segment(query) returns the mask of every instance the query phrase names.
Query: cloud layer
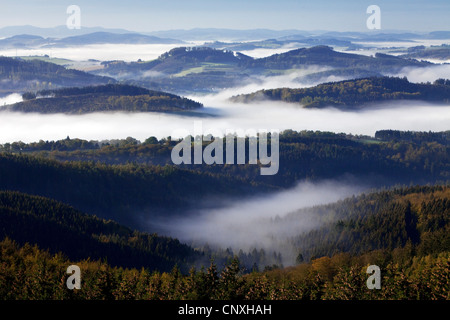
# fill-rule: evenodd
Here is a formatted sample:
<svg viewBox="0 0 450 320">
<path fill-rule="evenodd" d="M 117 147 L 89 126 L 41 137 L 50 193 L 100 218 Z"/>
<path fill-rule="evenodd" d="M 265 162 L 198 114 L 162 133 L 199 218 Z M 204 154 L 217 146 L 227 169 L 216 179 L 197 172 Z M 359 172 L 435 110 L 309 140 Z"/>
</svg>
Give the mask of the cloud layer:
<svg viewBox="0 0 450 320">
<path fill-rule="evenodd" d="M 182 138 L 174 135 L 178 129 L 185 129 L 193 133 L 195 121 L 201 121 L 204 134 L 219 131 L 225 134 L 226 130 L 284 130 L 289 129 L 298 130 L 315 130 L 369 135 L 373 136 L 377 130 L 389 129 L 419 131 L 443 131 L 450 130 L 450 105 L 436 106 L 419 102 L 402 102 L 381 104 L 364 111 L 354 112 L 346 112 L 331 108 L 319 109 L 303 109 L 301 106 L 279 102 L 263 102 L 256 104 L 234 104 L 224 101 L 210 102 L 211 97 L 204 97 L 205 109 L 200 112 L 201 117 L 185 116 L 157 113 L 118 113 L 75 115 L 56 114 L 50 115 L 0 112 L 0 143 L 19 141 L 28 142 L 63 139 L 67 136 L 89 140 L 119 139 L 131 136 L 142 141 L 151 136 Z M 211 117 L 204 117 L 205 114 L 216 115 Z"/>
</svg>

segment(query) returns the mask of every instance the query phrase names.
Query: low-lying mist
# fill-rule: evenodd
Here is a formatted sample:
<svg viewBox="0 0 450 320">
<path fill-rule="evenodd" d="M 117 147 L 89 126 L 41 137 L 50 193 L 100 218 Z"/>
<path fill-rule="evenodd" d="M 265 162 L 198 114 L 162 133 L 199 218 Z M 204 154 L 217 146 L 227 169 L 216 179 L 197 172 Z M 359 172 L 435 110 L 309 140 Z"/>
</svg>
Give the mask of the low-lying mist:
<svg viewBox="0 0 450 320">
<path fill-rule="evenodd" d="M 401 77 L 406 76 L 409 81 L 418 83 L 425 82 L 433 82 L 437 79 L 441 78 L 446 79 L 450 79 L 450 64 L 438 64 L 434 65 L 424 68 L 405 68 L 398 73 L 393 75 Z"/>
<path fill-rule="evenodd" d="M 151 136 L 161 139 L 170 136 L 174 138 L 184 138 L 176 135 L 176 130 L 183 129 L 193 132 L 195 121 L 202 120 L 203 133 L 231 130 L 304 130 L 315 130 L 367 135 L 373 136 L 377 130 L 388 129 L 410 131 L 445 131 L 450 129 L 450 105 L 439 105 L 418 101 L 401 101 L 378 103 L 357 111 L 342 111 L 335 108 L 305 109 L 299 104 L 270 101 L 262 101 L 250 104 L 229 102 L 229 97 L 236 95 L 254 92 L 258 90 L 283 87 L 304 87 L 312 85 L 299 83 L 298 78 L 310 73 L 328 70 L 324 67 L 311 67 L 279 76 L 261 77 L 258 81 L 242 87 L 226 89 L 214 94 L 187 96 L 192 99 L 203 103 L 205 108 L 187 115 L 163 113 L 127 113 L 123 112 L 97 113 L 79 115 L 23 113 L 0 111 L 0 143 L 20 141 L 29 142 L 63 139 L 67 137 L 90 140 L 121 139 L 132 137 L 142 141 Z M 438 65 L 427 68 L 404 69 L 403 73 L 412 81 L 417 82 L 433 81 L 438 78 L 450 78 L 450 65 Z M 21 101 L 19 93 L 0 98 L 0 106 Z M 327 78 L 319 81 L 340 80 Z"/>
<path fill-rule="evenodd" d="M 92 59 L 103 61 L 112 60 L 135 61 L 139 59 L 146 61 L 156 59 L 162 54 L 169 51 L 174 48 L 178 47 L 203 45 L 206 41 L 194 41 L 183 44 L 95 44 L 75 46 L 57 47 L 20 48 L 4 49 L 0 49 L 0 55 L 13 57 L 18 56 L 40 56 L 47 55 L 52 58 L 62 58 L 77 61 L 85 61 Z M 277 53 L 284 53 L 297 47 L 288 45 L 284 47 L 275 49 L 259 49 L 244 51 L 241 52 L 255 58 L 265 57 Z"/>
<path fill-rule="evenodd" d="M 263 249 L 267 252 L 274 252 L 281 253 L 283 265 L 292 265 L 298 252 L 289 243 L 289 238 L 319 227 L 321 223 L 320 219 L 308 210 L 303 210 L 297 214 L 290 215 L 289 219 L 283 219 L 288 215 L 301 209 L 335 202 L 339 200 L 364 191 L 367 187 L 344 178 L 340 181 L 325 181 L 313 183 L 305 181 L 299 183 L 294 188 L 267 196 L 257 196 L 238 202 L 223 200 L 218 208 L 212 209 L 201 209 L 187 212 L 182 216 L 148 221 L 149 227 L 153 230 L 157 229 L 161 234 L 170 235 L 195 246 L 207 245 L 212 248 L 230 248 L 235 252 L 239 251 L 250 252 L 254 249 Z"/>
<path fill-rule="evenodd" d="M 342 111 L 334 108 L 314 109 L 304 109 L 299 105 L 268 101 L 252 104 L 232 103 L 213 96 L 208 96 L 198 99 L 205 103 L 205 109 L 199 112 L 199 117 L 192 115 L 186 116 L 164 113 L 96 113 L 80 115 L 24 113 L 0 111 L 0 143 L 22 141 L 27 143 L 42 140 L 59 140 L 67 137 L 91 140 L 120 139 L 132 137 L 142 141 L 151 136 L 162 138 L 170 136 L 174 138 L 185 138 L 176 136 L 176 130 L 183 129 L 193 132 L 195 121 L 202 121 L 203 133 L 208 133 L 220 131 L 225 133 L 227 129 L 236 130 L 285 130 L 290 129 L 298 131 L 305 130 L 315 130 L 354 134 L 360 134 L 373 136 L 377 130 L 388 129 L 410 131 L 445 131 L 450 129 L 450 105 L 439 106 L 421 102 L 404 101 L 374 105 L 370 109 L 359 111 Z"/>
<path fill-rule="evenodd" d="M 14 93 L 6 96 L 0 97 L 0 107 L 3 106 L 12 104 L 23 101 L 22 95 L 18 93 Z"/>
<path fill-rule="evenodd" d="M 62 47 L 46 47 L 36 48 L 14 49 L 6 49 L 0 50 L 0 55 L 9 56 L 40 56 L 47 55 L 52 58 L 63 58 L 76 61 L 85 61 L 90 59 L 101 60 L 99 61 L 113 60 L 136 61 L 139 59 L 146 60 L 152 60 L 157 58 L 163 53 L 177 47 L 184 46 L 180 44 L 93 44 L 91 45 L 72 46 Z"/>
<path fill-rule="evenodd" d="M 262 58 L 270 56 L 275 54 L 279 54 L 294 50 L 300 47 L 302 47 L 297 43 L 291 43 L 278 48 L 257 48 L 250 50 L 246 50 L 238 51 L 241 53 L 250 56 L 254 58 Z"/>
</svg>

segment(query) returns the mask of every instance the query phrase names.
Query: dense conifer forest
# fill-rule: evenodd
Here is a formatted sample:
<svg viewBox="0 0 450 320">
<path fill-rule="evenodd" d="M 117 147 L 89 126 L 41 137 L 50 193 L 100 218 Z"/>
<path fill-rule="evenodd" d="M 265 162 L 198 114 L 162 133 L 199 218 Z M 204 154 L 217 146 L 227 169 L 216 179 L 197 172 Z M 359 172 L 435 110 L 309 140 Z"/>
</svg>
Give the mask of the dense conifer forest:
<svg viewBox="0 0 450 320">
<path fill-rule="evenodd" d="M 296 266 L 282 269 L 278 266 L 268 267 L 261 271 L 244 268 L 237 255 L 231 256 L 224 266 L 220 267 L 213 261 L 206 267 L 196 268 L 192 266 L 188 272 L 182 272 L 176 263 L 170 271 L 153 272 L 151 268 L 126 268 L 120 265 L 112 266 L 108 260 L 134 250 L 154 261 L 152 244 L 162 244 L 167 253 L 170 247 L 189 253 L 189 249 L 175 242 L 137 233 L 131 234 L 129 230 L 111 222 L 107 223 L 85 216 L 74 213 L 72 209 L 53 201 L 6 192 L 1 193 L 1 222 L 23 219 L 25 228 L 28 222 L 49 222 L 44 229 L 39 229 L 39 223 L 35 226 L 37 234 L 53 228 L 72 232 L 78 246 L 91 245 L 93 240 L 104 247 L 122 245 L 122 249 L 111 254 L 107 261 L 93 258 L 74 260 L 68 259 L 61 245 L 57 254 L 46 248 L 45 242 L 35 243 L 32 239 L 37 235 L 18 229 L 9 229 L 9 235 L 0 244 L 0 296 L 4 299 L 159 299 L 175 300 L 184 299 L 219 299 L 281 300 L 300 299 L 308 300 L 327 299 L 389 300 L 406 299 L 419 299 L 424 300 L 449 299 L 450 251 L 448 186 L 402 188 L 365 195 L 327 206 L 339 211 L 354 212 L 349 216 L 332 224 L 330 230 L 317 230 L 313 236 L 320 240 L 314 244 L 317 255 L 307 258 L 300 254 Z M 68 290 L 65 284 L 67 266 L 75 263 L 80 267 L 83 273 L 81 290 Z M 369 290 L 366 285 L 368 264 L 381 267 L 382 285 L 380 290 Z M 327 255 L 328 242 L 336 244 Z M 26 235 L 30 241 L 13 239 Z M 68 221 L 80 219 L 75 227 Z M 95 240 L 95 232 L 105 232 Z M 346 242 L 359 245 L 346 248 Z M 42 205 L 29 207 L 34 201 Z M 95 253 L 95 247 L 88 247 Z M 42 234 L 37 237 L 47 238 Z"/>
</svg>

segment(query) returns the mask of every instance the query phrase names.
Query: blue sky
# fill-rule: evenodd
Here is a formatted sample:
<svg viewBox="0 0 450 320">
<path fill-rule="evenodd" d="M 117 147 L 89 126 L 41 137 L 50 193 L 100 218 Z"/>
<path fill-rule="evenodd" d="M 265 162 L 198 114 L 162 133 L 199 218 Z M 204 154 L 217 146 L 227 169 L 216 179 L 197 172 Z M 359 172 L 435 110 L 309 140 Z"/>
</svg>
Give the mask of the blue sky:
<svg viewBox="0 0 450 320">
<path fill-rule="evenodd" d="M 381 8 L 381 27 L 385 30 L 426 31 L 441 30 L 450 30 L 450 0 L 315 0 L 311 1 L 297 0 L 228 0 L 224 1 L 204 0 L 146 0 L 98 0 L 0 0 L 0 27 L 15 25 L 33 25 L 43 27 L 50 27 L 65 24 L 67 18 L 66 9 L 69 5 L 75 4 L 81 8 L 81 18 L 82 26 L 99 26 L 111 28 L 122 28 L 135 31 L 151 31 L 177 29 L 206 28 L 221 28 L 244 29 L 264 28 L 280 30 L 285 29 L 344 31 L 366 31 L 367 7 L 374 4 Z"/>
</svg>

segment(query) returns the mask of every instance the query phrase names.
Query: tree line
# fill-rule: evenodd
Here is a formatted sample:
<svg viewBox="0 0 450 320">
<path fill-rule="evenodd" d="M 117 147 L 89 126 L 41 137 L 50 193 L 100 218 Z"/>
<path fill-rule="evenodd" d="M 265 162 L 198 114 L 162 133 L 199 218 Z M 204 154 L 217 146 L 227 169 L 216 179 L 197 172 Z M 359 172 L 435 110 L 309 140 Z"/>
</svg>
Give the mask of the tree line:
<svg viewBox="0 0 450 320">
<path fill-rule="evenodd" d="M 235 102 L 253 102 L 263 99 L 288 102 L 291 103 L 297 103 L 306 108 L 320 108 L 329 106 L 347 109 L 358 107 L 365 104 L 376 102 L 403 100 L 416 100 L 443 103 L 448 103 L 450 100 L 450 86 L 438 79 L 433 84 L 429 83 L 410 83 L 407 78 L 389 77 L 370 77 L 365 79 L 347 80 L 337 82 L 323 83 L 313 87 L 296 89 L 286 88 L 282 88 L 261 90 L 253 93 L 232 97 L 231 100 Z"/>
<path fill-rule="evenodd" d="M 106 84 L 108 85 L 93 86 L 78 88 L 65 88 L 54 90 L 43 90 L 36 92 L 27 92 L 23 94 L 24 101 L 12 105 L 7 107 L 8 110 L 19 112 L 58 113 L 81 114 L 95 112 L 122 111 L 125 112 L 150 112 L 183 111 L 201 108 L 202 104 L 186 98 L 164 92 L 148 90 L 140 87 L 122 84 Z"/>
<path fill-rule="evenodd" d="M 182 275 L 177 267 L 168 272 L 150 272 L 145 269 L 127 269 L 111 266 L 104 262 L 91 260 L 71 261 L 59 254 L 54 255 L 29 244 L 22 246 L 6 238 L 0 244 L 0 261 L 3 265 L 0 269 L 0 299 L 5 300 L 235 300 L 407 300 L 449 300 L 450 258 L 448 253 L 414 259 L 412 263 L 406 264 L 402 262 L 401 258 L 384 251 L 373 251 L 360 256 L 336 255 L 331 258 L 320 258 L 292 269 L 259 272 L 243 275 L 238 259 L 233 259 L 220 273 L 213 262 L 208 268 L 191 269 L 188 275 Z M 368 290 L 366 283 L 368 277 L 366 267 L 376 259 L 377 263 L 384 262 L 381 268 L 381 290 Z M 66 286 L 67 275 L 66 268 L 74 263 L 81 268 L 81 290 L 69 290 Z"/>
<path fill-rule="evenodd" d="M 154 214 L 173 214 L 189 205 L 214 196 L 239 197 L 293 187 L 299 180 L 319 181 L 325 179 L 338 179 L 347 175 L 364 180 L 374 187 L 391 186 L 397 184 L 423 184 L 450 181 L 450 148 L 447 132 L 436 133 L 378 132 L 376 138 L 310 131 L 297 132 L 288 130 L 280 134 L 280 168 L 278 174 L 273 176 L 260 176 L 258 165 L 185 165 L 175 166 L 171 161 L 171 149 L 179 142 L 168 138 L 159 140 L 152 137 L 143 142 L 130 138 L 113 141 L 89 141 L 68 138 L 60 141 L 41 141 L 34 143 L 11 143 L 0 146 L 0 188 L 45 196 L 65 202 L 81 210 L 94 213 L 102 217 L 130 221 L 130 212 L 140 211 Z"/>
</svg>

